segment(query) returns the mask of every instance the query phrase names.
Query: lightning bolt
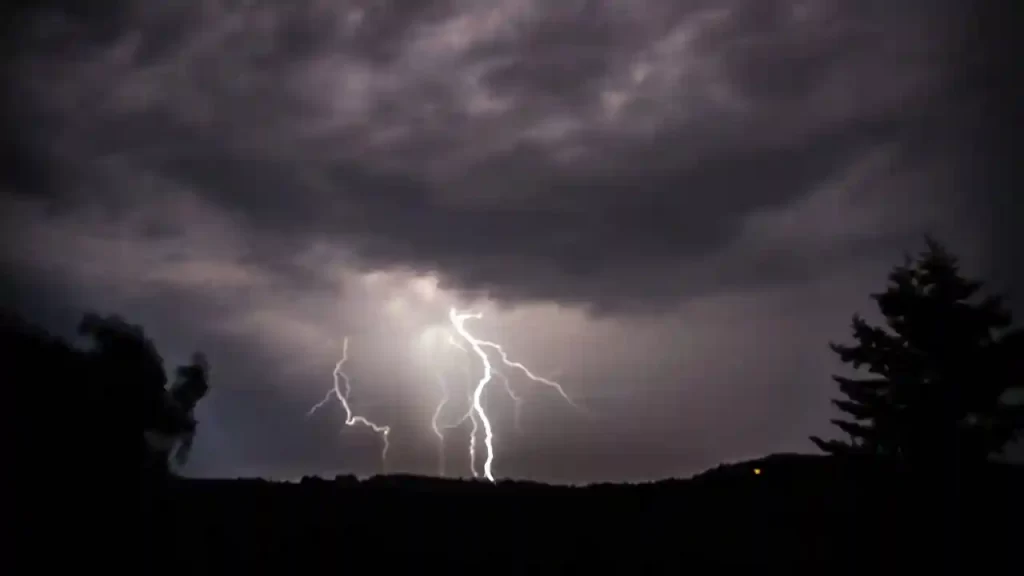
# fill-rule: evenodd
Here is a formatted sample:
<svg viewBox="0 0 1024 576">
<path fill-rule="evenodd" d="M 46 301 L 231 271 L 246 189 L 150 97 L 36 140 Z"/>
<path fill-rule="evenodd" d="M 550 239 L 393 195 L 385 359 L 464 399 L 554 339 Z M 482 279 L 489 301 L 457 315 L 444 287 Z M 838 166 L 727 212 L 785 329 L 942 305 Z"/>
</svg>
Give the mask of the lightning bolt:
<svg viewBox="0 0 1024 576">
<path fill-rule="evenodd" d="M 476 465 L 477 441 L 480 423 L 477 417 L 474 405 L 473 394 L 471 391 L 468 395 L 468 407 L 466 413 L 457 421 L 446 428 L 455 428 L 462 425 L 467 419 L 471 421 L 472 426 L 470 431 L 469 442 L 469 452 L 471 473 L 474 478 L 479 478 Z M 449 344 L 465 353 L 470 354 L 469 350 L 456 340 L 452 334 L 448 332 L 448 340 Z M 466 377 L 472 388 L 472 376 L 471 367 L 468 362 L 464 368 Z"/>
<path fill-rule="evenodd" d="M 574 402 L 565 392 L 561 385 L 556 381 L 536 375 L 523 364 L 510 360 L 502 347 L 496 343 L 485 341 L 480 341 L 480 346 L 489 347 L 497 350 L 504 364 L 510 367 L 518 369 L 525 373 L 531 380 L 554 388 L 564 400 L 577 409 L 586 412 L 586 410 Z M 512 389 L 508 379 L 503 373 L 497 371 L 492 368 L 493 375 L 501 379 L 508 394 L 516 404 L 517 411 L 523 399 L 516 395 Z M 448 337 L 449 344 L 465 352 L 469 352 L 450 333 Z M 479 314 L 471 317 L 480 318 Z"/>
<path fill-rule="evenodd" d="M 470 468 L 473 477 L 478 477 L 476 462 L 476 444 L 479 426 L 473 404 L 473 393 L 468 394 L 468 410 L 456 421 L 447 425 L 440 423 L 444 409 L 451 400 L 449 387 L 442 374 L 438 372 L 437 377 L 442 392 L 440 400 L 436 406 L 431 422 L 432 431 L 438 438 L 439 459 L 438 466 L 440 476 L 444 477 L 446 469 L 445 442 L 445 430 L 457 428 L 468 420 L 473 424 L 470 432 L 469 445 Z M 464 352 L 470 351 L 458 342 L 452 334 L 448 332 L 447 339 L 450 345 Z M 464 368 L 468 380 L 472 383 L 471 367 L 468 363 Z"/>
<path fill-rule="evenodd" d="M 472 424 L 470 435 L 469 449 L 471 473 L 474 478 L 479 478 L 476 465 L 476 450 L 477 438 L 479 430 L 479 420 L 476 414 L 476 408 L 474 404 L 474 394 L 469 394 L 469 409 L 467 413 Z M 490 446 L 488 443 L 488 454 L 490 454 Z M 464 423 L 465 417 L 459 421 Z M 489 478 L 492 482 L 494 478 Z M 485 472 L 489 469 L 485 468 Z"/>
<path fill-rule="evenodd" d="M 475 415 L 474 422 L 478 418 L 483 425 L 484 433 L 484 441 L 487 451 L 484 467 L 484 477 L 493 483 L 494 479 L 491 471 L 493 462 L 493 432 L 491 423 L 484 410 L 481 401 L 483 393 L 492 376 L 492 368 L 489 358 L 481 345 L 481 341 L 475 338 L 464 326 L 466 319 L 479 319 L 483 315 L 479 313 L 458 313 L 455 308 L 450 308 L 449 318 L 455 329 L 470 345 L 473 350 L 480 358 L 483 364 L 483 374 L 473 393 L 472 400 L 473 411 Z M 471 437 L 470 449 L 471 459 L 475 459 L 475 433 Z M 476 472 L 474 466 L 474 477 Z"/>
<path fill-rule="evenodd" d="M 492 368 L 493 375 L 502 381 L 505 386 L 505 391 L 512 400 L 514 408 L 513 416 L 515 423 L 515 427 L 516 431 L 521 431 L 519 424 L 519 416 L 522 406 L 522 397 L 516 395 L 509 381 L 508 376 Z M 459 343 L 452 334 L 449 334 L 449 343 L 458 348 L 465 353 L 469 353 L 465 346 Z M 468 411 L 466 415 L 460 422 L 464 422 L 469 416 Z M 469 374 L 469 369 L 467 368 L 466 373 Z"/>
<path fill-rule="evenodd" d="M 508 378 L 502 373 L 492 369 L 492 374 L 503 382 L 504 388 L 514 403 L 514 425 L 517 432 L 521 432 L 520 421 L 520 416 L 523 399 L 515 393 L 511 386 Z M 448 334 L 448 342 L 453 346 L 464 352 L 469 352 L 466 348 L 459 343 L 451 334 Z"/>
<path fill-rule="evenodd" d="M 514 362 L 508 358 L 507 354 L 501 346 L 493 342 L 481 341 L 479 346 L 492 348 L 498 352 L 501 358 L 503 363 L 507 366 L 521 370 L 529 379 L 555 389 L 563 399 L 577 410 L 585 411 L 582 407 L 575 403 L 566 393 L 562 387 L 558 382 L 539 376 L 533 373 L 524 365 L 518 362 Z M 510 388 L 509 393 L 515 398 Z"/>
<path fill-rule="evenodd" d="M 442 413 L 444 408 L 451 399 L 450 391 L 442 375 L 438 374 L 438 381 L 442 390 L 442 397 L 435 409 L 431 423 L 433 432 L 439 438 L 439 476 L 445 476 L 446 467 L 444 431 L 457 428 L 468 420 L 472 421 L 472 428 L 470 434 L 470 445 L 469 450 L 471 471 L 474 477 L 478 477 L 475 460 L 476 452 L 476 437 L 478 433 L 478 422 L 475 416 L 472 394 L 467 395 L 469 408 L 457 421 L 447 424 L 440 423 Z"/>
<path fill-rule="evenodd" d="M 472 402 L 472 393 L 467 395 L 469 407 L 467 411 L 455 422 L 443 425 L 436 424 L 436 421 L 440 419 L 440 409 L 444 404 L 439 404 L 439 408 L 435 412 L 435 422 L 434 427 L 436 435 L 443 440 L 443 430 L 447 430 L 457 428 L 468 420 L 471 420 L 472 426 L 470 436 L 470 444 L 469 451 L 471 471 L 474 477 L 478 476 L 475 463 L 475 440 L 478 433 L 478 424 Z"/>
<path fill-rule="evenodd" d="M 351 382 L 349 376 L 344 372 L 343 368 L 348 359 L 348 348 L 349 340 L 346 336 L 343 341 L 342 357 L 335 366 L 333 373 L 333 387 L 329 389 L 324 398 L 307 412 L 306 417 L 311 416 L 330 401 L 333 395 L 342 406 L 346 415 L 345 426 L 363 425 L 371 429 L 382 437 L 383 447 L 381 454 L 382 464 L 386 465 L 389 442 L 388 436 L 390 431 L 390 427 L 376 424 L 362 416 L 355 416 L 350 407 L 348 399 L 351 393 Z M 345 386 L 342 392 L 342 382 Z"/>
<path fill-rule="evenodd" d="M 439 423 L 444 409 L 451 399 L 449 388 L 442 374 L 438 372 L 437 377 L 441 390 L 441 397 L 435 408 L 431 422 L 432 431 L 438 438 L 438 464 L 439 476 L 444 477 L 446 469 L 445 435 L 443 431 L 459 427 L 468 419 L 472 418 L 472 396 L 469 397 L 469 410 L 455 423 L 443 425 Z M 476 477 L 475 460 L 475 437 L 477 430 L 477 422 L 473 420 L 474 427 L 471 433 L 470 444 L 471 470 Z M 449 344 L 467 353 L 465 348 L 455 340 L 451 333 L 447 334 Z M 470 378 L 470 369 L 468 364 L 465 368 L 467 378 Z"/>
<path fill-rule="evenodd" d="M 505 376 L 494 369 L 484 348 L 489 348 L 498 352 L 504 365 L 522 371 L 529 379 L 555 389 L 563 399 L 576 409 L 587 412 L 568 396 L 558 382 L 536 375 L 526 366 L 510 359 L 504 349 L 497 343 L 479 339 L 472 335 L 465 326 L 466 320 L 482 318 L 482 313 L 466 312 L 459 313 L 454 307 L 449 310 L 449 319 L 456 332 L 469 344 L 471 349 L 481 360 L 483 367 L 483 374 L 473 391 L 470 417 L 474 419 L 474 433 L 471 437 L 470 446 L 471 463 L 475 458 L 476 418 L 484 425 L 484 440 L 487 451 L 484 467 L 484 475 L 487 480 L 494 482 L 492 467 L 494 455 L 493 446 L 493 432 L 491 423 L 482 405 L 482 397 L 488 383 L 495 377 L 503 379 L 508 392 L 518 406 L 519 399 L 512 390 Z M 455 346 L 465 350 L 453 337 L 449 336 L 449 342 Z"/>
</svg>

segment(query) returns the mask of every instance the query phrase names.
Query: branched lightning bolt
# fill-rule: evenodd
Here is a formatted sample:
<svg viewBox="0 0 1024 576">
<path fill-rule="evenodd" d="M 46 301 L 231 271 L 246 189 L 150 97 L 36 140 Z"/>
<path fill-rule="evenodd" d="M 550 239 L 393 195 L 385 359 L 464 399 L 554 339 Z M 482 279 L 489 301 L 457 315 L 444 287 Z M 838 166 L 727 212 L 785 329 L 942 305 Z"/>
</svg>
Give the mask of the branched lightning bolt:
<svg viewBox="0 0 1024 576">
<path fill-rule="evenodd" d="M 450 390 L 442 374 L 438 372 L 437 377 L 442 391 L 442 395 L 435 409 L 431 422 L 432 430 L 439 440 L 439 460 L 438 467 L 441 478 L 445 475 L 446 467 L 445 437 L 443 431 L 460 427 L 467 419 L 471 419 L 473 424 L 470 440 L 470 463 L 471 471 L 476 478 L 477 474 L 475 464 L 475 443 L 478 424 L 473 414 L 472 395 L 469 395 L 469 407 L 466 413 L 455 423 L 441 425 L 440 420 L 444 409 L 451 399 Z M 448 337 L 448 343 L 464 352 L 468 352 L 449 332 Z M 471 372 L 468 364 L 465 368 L 467 378 L 471 378 Z"/>
<path fill-rule="evenodd" d="M 433 423 L 435 435 L 439 436 L 443 442 L 443 431 L 457 428 L 468 420 L 471 420 L 472 426 L 470 436 L 470 444 L 469 451 L 471 471 L 474 477 L 478 477 L 475 464 L 475 439 L 478 432 L 478 424 L 472 402 L 472 392 L 467 396 L 469 407 L 465 413 L 455 422 L 443 425 L 436 424 L 440 417 L 441 408 L 446 403 L 441 403 L 435 413 L 435 418 Z"/>
<path fill-rule="evenodd" d="M 502 347 L 496 343 L 485 341 L 480 341 L 479 344 L 484 347 L 489 347 L 497 350 L 504 364 L 510 367 L 519 369 L 527 375 L 527 377 L 536 382 L 544 384 L 555 389 L 559 394 L 565 400 L 576 409 L 583 411 L 584 409 L 575 403 L 565 392 L 561 385 L 556 381 L 536 375 L 523 364 L 510 360 Z M 512 389 L 508 379 L 504 374 L 499 372 L 492 367 L 492 374 L 502 380 L 506 391 L 516 404 L 517 410 L 523 399 L 517 396 Z M 469 351 L 449 334 L 448 340 L 451 345 L 465 352 Z M 470 317 L 479 318 L 480 314 Z"/>
<path fill-rule="evenodd" d="M 470 393 L 469 398 L 469 409 L 467 412 L 472 425 L 470 433 L 469 453 L 470 455 L 470 466 L 472 475 L 475 479 L 479 477 L 476 466 L 476 450 L 477 438 L 479 430 L 479 421 L 474 404 L 474 394 Z M 488 444 L 488 453 L 490 453 L 490 447 Z M 464 418 L 459 421 L 464 421 Z"/>
<path fill-rule="evenodd" d="M 492 368 L 490 361 L 479 340 L 472 336 L 464 326 L 466 319 L 479 319 L 483 315 L 479 313 L 467 313 L 459 314 L 455 308 L 450 308 L 449 318 L 457 332 L 468 342 L 473 350 L 480 358 L 483 364 L 483 374 L 473 393 L 472 404 L 475 413 L 474 424 L 477 417 L 483 425 L 484 431 L 484 442 L 487 450 L 487 454 L 484 466 L 484 475 L 489 481 L 494 482 L 494 478 L 491 471 L 493 460 L 493 433 L 491 423 L 482 406 L 482 396 L 485 389 L 492 377 Z M 475 433 L 471 438 L 471 446 L 470 450 L 472 459 L 475 450 Z M 474 475 L 476 474 L 474 466 Z"/>
<path fill-rule="evenodd" d="M 473 393 L 467 394 L 468 404 L 468 409 L 456 422 L 442 426 L 444 430 L 457 428 L 468 420 L 471 422 L 472 426 L 470 433 L 469 446 L 469 452 L 471 472 L 474 478 L 478 477 L 478 473 L 476 469 L 476 439 L 479 429 L 479 422 L 476 416 L 473 404 Z"/>
<path fill-rule="evenodd" d="M 582 411 L 584 409 L 575 403 L 565 392 L 561 385 L 557 382 L 534 374 L 524 365 L 518 362 L 514 362 L 508 358 L 507 354 L 501 346 L 495 343 L 486 341 L 482 341 L 478 344 L 483 347 L 489 347 L 495 349 L 499 354 L 503 363 L 507 366 L 521 370 L 529 378 L 534 381 L 548 386 L 555 389 L 563 399 L 575 408 Z M 509 390 L 510 395 L 512 390 Z"/>
<path fill-rule="evenodd" d="M 442 375 L 438 374 L 438 379 L 442 392 L 442 397 L 435 409 L 431 423 L 433 432 L 439 439 L 439 475 L 443 477 L 446 471 L 445 444 L 444 431 L 457 428 L 468 420 L 472 421 L 472 428 L 470 434 L 470 445 L 469 450 L 471 471 L 474 477 L 478 476 L 475 462 L 476 448 L 475 444 L 478 431 L 478 422 L 474 413 L 472 393 L 468 395 L 468 409 L 456 422 L 441 425 L 440 421 L 443 410 L 450 400 L 451 396 L 447 384 Z"/>
<path fill-rule="evenodd" d="M 536 375 L 523 364 L 511 360 L 500 344 L 475 338 L 465 327 L 466 320 L 482 318 L 482 313 L 460 313 L 453 307 L 449 313 L 450 320 L 457 333 L 465 340 L 480 359 L 483 365 L 483 374 L 473 393 L 470 418 L 479 418 L 484 428 L 487 454 L 484 466 L 484 476 L 494 483 L 492 472 L 493 454 L 493 433 L 491 424 L 482 406 L 481 398 L 487 385 L 495 376 L 503 380 L 507 391 L 516 404 L 516 420 L 518 426 L 518 411 L 520 399 L 513 391 L 506 377 L 494 369 L 484 348 L 490 348 L 496 350 L 506 366 L 518 369 L 532 380 L 555 389 L 563 399 L 576 409 L 584 410 L 570 398 L 558 382 Z M 475 458 L 475 434 L 471 437 L 470 446 L 471 461 Z M 461 345 L 450 336 L 448 341 L 455 346 L 465 350 Z"/>
<path fill-rule="evenodd" d="M 492 368 L 492 374 L 503 382 L 504 388 L 514 403 L 514 425 L 517 432 L 521 431 L 520 422 L 520 415 L 523 398 L 517 395 L 512 388 L 509 379 L 502 373 Z M 463 346 L 449 333 L 448 338 L 449 344 L 458 349 L 469 354 L 469 351 Z M 465 416 L 462 421 L 469 417 L 469 413 Z"/>
<path fill-rule="evenodd" d="M 441 424 L 440 422 L 444 409 L 451 400 L 451 394 L 447 383 L 442 374 L 438 373 L 437 377 L 442 391 L 441 397 L 435 409 L 431 422 L 432 430 L 439 440 L 439 475 L 444 477 L 446 469 L 445 442 L 445 430 L 457 428 L 468 420 L 473 424 L 470 432 L 469 445 L 470 468 L 473 477 L 478 477 L 476 462 L 476 447 L 479 424 L 474 408 L 473 393 L 468 393 L 468 410 L 456 421 L 449 424 Z M 464 352 L 469 353 L 468 349 L 458 342 L 450 332 L 448 338 L 448 343 L 454 347 Z M 465 370 L 467 379 L 472 380 L 471 367 L 467 363 Z"/>
<path fill-rule="evenodd" d="M 326 394 L 324 398 L 307 412 L 307 417 L 311 416 L 319 409 L 328 403 L 333 395 L 342 406 L 346 415 L 345 426 L 353 426 L 358 424 L 368 427 L 381 436 L 383 441 L 383 447 L 381 455 L 382 463 L 386 464 L 386 460 L 389 447 L 389 438 L 390 426 L 379 425 L 361 416 L 354 416 L 348 401 L 351 391 L 351 384 L 349 376 L 344 372 L 343 368 L 348 359 L 348 347 L 349 341 L 346 336 L 343 341 L 342 357 L 337 363 L 333 372 L 333 386 Z M 340 385 L 344 382 L 344 392 Z"/>
</svg>

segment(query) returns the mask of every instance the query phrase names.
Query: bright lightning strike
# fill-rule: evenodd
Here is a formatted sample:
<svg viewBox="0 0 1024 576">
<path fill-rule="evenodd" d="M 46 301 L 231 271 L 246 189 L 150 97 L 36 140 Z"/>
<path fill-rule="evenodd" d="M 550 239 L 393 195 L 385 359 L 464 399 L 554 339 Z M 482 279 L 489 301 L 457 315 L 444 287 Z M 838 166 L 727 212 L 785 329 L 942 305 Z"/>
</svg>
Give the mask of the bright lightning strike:
<svg viewBox="0 0 1024 576">
<path fill-rule="evenodd" d="M 448 385 L 443 376 L 440 372 L 437 376 L 442 393 L 431 420 L 432 431 L 438 438 L 438 463 L 439 475 L 443 477 L 446 471 L 445 430 L 457 428 L 468 420 L 473 424 L 470 432 L 469 447 L 470 469 L 474 478 L 479 476 L 476 464 L 476 453 L 477 437 L 479 430 L 479 422 L 474 408 L 473 393 L 468 393 L 468 409 L 456 422 L 443 425 L 440 422 L 444 409 L 451 400 L 451 395 Z M 452 334 L 448 333 L 447 340 L 450 345 L 464 352 L 469 353 L 468 349 L 458 342 Z M 472 389 L 472 376 L 471 367 L 468 363 L 465 367 L 466 376 Z M 518 402 L 518 398 L 513 394 L 506 380 L 506 387 L 513 399 Z"/>
<path fill-rule="evenodd" d="M 476 447 L 479 428 L 479 420 L 476 414 L 476 407 L 473 402 L 475 397 L 472 393 L 469 398 L 469 409 L 467 413 L 471 421 L 472 425 L 470 436 L 469 449 L 471 473 L 474 478 L 479 478 L 476 465 Z M 490 455 L 491 449 L 490 444 L 488 444 L 488 455 Z M 485 474 L 489 472 L 489 468 L 485 468 Z M 493 483 L 493 477 L 488 477 Z"/>
<path fill-rule="evenodd" d="M 477 419 L 483 424 L 483 441 L 487 451 L 486 458 L 483 463 L 483 477 L 492 482 L 496 482 L 492 470 L 495 456 L 494 445 L 494 431 L 481 402 L 486 384 L 496 376 L 505 382 L 505 388 L 516 405 L 515 420 L 518 428 L 520 399 L 513 391 L 507 377 L 495 369 L 483 348 L 493 348 L 501 357 L 502 363 L 511 368 L 515 368 L 523 372 L 527 378 L 551 387 L 572 407 L 583 410 L 578 404 L 572 401 L 558 382 L 538 375 L 522 364 L 511 360 L 503 347 L 498 343 L 476 338 L 466 328 L 466 320 L 478 320 L 484 316 L 480 313 L 460 313 L 453 307 L 449 312 L 449 317 L 455 330 L 470 346 L 483 365 L 483 374 L 473 390 L 470 410 L 467 415 L 473 420 L 473 432 L 469 442 L 469 452 L 470 462 L 473 467 L 473 477 L 477 477 L 475 468 Z M 449 342 L 464 351 L 470 352 L 450 335 Z"/>
<path fill-rule="evenodd" d="M 487 451 L 486 459 L 484 463 L 484 476 L 493 483 L 494 479 L 491 471 L 493 460 L 493 433 L 491 423 L 484 410 L 481 401 L 483 393 L 492 376 L 492 367 L 489 359 L 481 345 L 481 341 L 472 336 L 464 326 L 466 319 L 479 319 L 483 315 L 479 313 L 467 313 L 459 314 L 455 308 L 450 308 L 449 317 L 455 329 L 470 345 L 473 350 L 480 358 L 483 364 L 483 374 L 473 393 L 473 410 L 483 425 L 485 435 L 484 440 Z M 474 454 L 476 433 L 471 438 L 471 458 Z"/>
<path fill-rule="evenodd" d="M 493 433 L 491 423 L 484 410 L 481 400 L 488 383 L 496 376 L 505 381 L 506 389 L 518 407 L 519 399 L 512 390 L 505 376 L 495 371 L 484 348 L 491 348 L 497 351 L 505 365 L 520 370 L 530 379 L 553 388 L 573 407 L 582 410 L 565 392 L 558 382 L 538 376 L 521 363 L 512 361 L 504 350 L 499 344 L 474 337 L 465 327 L 465 322 L 470 319 L 482 319 L 482 313 L 460 313 L 453 307 L 448 314 L 454 328 L 481 360 L 483 367 L 483 374 L 473 392 L 472 400 L 471 417 L 480 419 L 484 429 L 484 439 L 487 453 L 484 465 L 484 476 L 493 483 L 494 479 L 492 473 L 493 455 Z M 471 460 L 475 459 L 475 434 L 471 436 L 470 447 Z M 453 338 L 448 338 L 452 344 L 463 349 Z"/>
<path fill-rule="evenodd" d="M 514 362 L 508 358 L 507 354 L 501 346 L 495 343 L 484 341 L 480 341 L 479 345 L 485 347 L 490 347 L 496 350 L 501 357 L 503 363 L 507 366 L 521 370 L 530 379 L 534 381 L 548 386 L 555 389 L 563 399 L 576 409 L 583 410 L 580 406 L 575 403 L 565 392 L 561 385 L 557 382 L 534 374 L 524 365 L 518 362 Z M 508 393 L 512 394 L 510 388 Z"/>
<path fill-rule="evenodd" d="M 503 382 L 504 388 L 514 403 L 514 426 L 517 432 L 521 432 L 520 421 L 520 416 L 523 398 L 517 395 L 512 388 L 508 378 L 502 373 L 492 369 L 492 374 Z M 464 352 L 469 353 L 469 351 L 450 334 L 448 334 L 448 341 L 450 345 Z M 469 417 L 469 412 L 466 416 L 462 421 Z"/>
<path fill-rule="evenodd" d="M 498 351 L 503 363 L 509 367 L 516 368 L 525 373 L 527 377 L 534 381 L 554 388 L 564 400 L 578 410 L 585 411 L 570 398 L 559 383 L 553 380 L 536 375 L 523 364 L 510 360 L 502 347 L 496 343 L 485 341 L 480 341 L 480 345 L 484 347 L 490 347 Z M 517 414 L 523 398 L 517 396 L 512 389 L 508 379 L 504 374 L 497 371 L 492 369 L 493 375 L 501 379 L 507 392 L 516 405 Z M 469 351 L 457 341 L 449 333 L 448 340 L 451 345 L 465 352 Z M 471 317 L 480 318 L 479 314 Z"/>
<path fill-rule="evenodd" d="M 349 341 L 346 336 L 343 341 L 342 358 L 337 362 L 333 374 L 333 386 L 327 393 L 323 399 L 308 411 L 307 417 L 311 416 L 319 409 L 328 403 L 333 395 L 342 406 L 346 415 L 345 426 L 363 425 L 371 429 L 382 437 L 383 445 L 381 456 L 382 464 L 386 464 L 389 442 L 388 436 L 390 431 L 390 427 L 376 424 L 361 416 L 353 415 L 348 399 L 351 392 L 351 384 L 349 376 L 344 372 L 343 368 L 348 359 L 348 347 Z M 344 391 L 341 389 L 344 382 Z"/>
<path fill-rule="evenodd" d="M 438 373 L 437 378 L 442 391 L 441 397 L 435 409 L 431 422 L 432 430 L 439 440 L 438 449 L 439 449 L 438 462 L 439 476 L 444 477 L 446 470 L 446 458 L 444 430 L 454 429 L 460 426 L 468 419 L 472 420 L 473 427 L 471 431 L 469 451 L 470 455 L 470 466 L 473 477 L 477 476 L 475 461 L 475 443 L 478 430 L 478 423 L 473 413 L 472 394 L 469 395 L 469 407 L 466 413 L 456 422 L 452 424 L 442 425 L 439 422 L 444 409 L 451 399 L 450 390 L 442 374 Z M 448 332 L 447 339 L 449 344 L 465 352 L 469 352 Z M 468 364 L 465 368 L 467 379 L 471 379 L 471 372 Z"/>
</svg>

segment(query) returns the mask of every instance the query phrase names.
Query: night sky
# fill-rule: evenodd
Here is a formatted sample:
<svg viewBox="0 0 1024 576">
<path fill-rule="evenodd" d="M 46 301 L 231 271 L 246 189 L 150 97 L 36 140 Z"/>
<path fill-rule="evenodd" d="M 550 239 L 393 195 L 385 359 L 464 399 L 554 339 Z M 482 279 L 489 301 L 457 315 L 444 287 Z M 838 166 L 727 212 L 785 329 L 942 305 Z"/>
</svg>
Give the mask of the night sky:
<svg viewBox="0 0 1024 576">
<path fill-rule="evenodd" d="M 826 343 L 847 338 L 853 312 L 873 313 L 868 294 L 885 286 L 885 272 L 934 233 L 962 258 L 967 272 L 1010 294 L 1013 310 L 1024 315 L 1021 277 L 1010 242 L 1021 201 L 1009 189 L 999 115 L 1012 90 L 993 16 L 966 12 L 965 2 L 949 0 L 471 0 L 138 2 L 35 2 L 6 16 L 3 108 L 5 165 L 0 186 L 2 301 L 56 331 L 70 334 L 82 310 L 118 313 L 145 327 L 171 366 L 200 348 L 211 358 L 213 390 L 199 407 L 200 429 L 187 475 L 287 477 L 380 472 L 379 439 L 365 428 L 346 428 L 337 403 L 305 417 L 327 390 L 347 336 L 354 411 L 391 427 L 388 472 L 437 473 L 437 439 L 429 429 L 443 374 L 456 397 L 444 417 L 454 422 L 465 410 L 468 356 L 445 343 L 451 306 L 483 313 L 466 327 L 505 346 L 510 357 L 559 382 L 584 411 L 574 409 L 549 388 L 504 368 L 521 400 L 521 430 L 514 429 L 512 400 L 493 382 L 484 398 L 495 429 L 495 476 L 555 481 L 637 480 L 692 473 L 724 461 L 783 451 L 814 452 L 808 434 L 831 435 L 831 374 L 840 368 Z M 468 476 L 468 425 L 448 432 L 448 472 Z"/>
</svg>

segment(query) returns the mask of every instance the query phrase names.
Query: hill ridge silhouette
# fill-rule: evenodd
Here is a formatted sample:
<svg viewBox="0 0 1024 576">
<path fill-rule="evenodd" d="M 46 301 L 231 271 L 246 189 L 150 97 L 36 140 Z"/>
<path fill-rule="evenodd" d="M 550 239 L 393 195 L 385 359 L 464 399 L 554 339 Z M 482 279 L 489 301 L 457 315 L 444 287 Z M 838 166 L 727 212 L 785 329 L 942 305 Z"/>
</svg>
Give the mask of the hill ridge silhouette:
<svg viewBox="0 0 1024 576">
<path fill-rule="evenodd" d="M 356 566 L 388 571 L 435 569 L 458 573 L 492 565 L 497 573 L 628 570 L 632 573 L 667 573 L 712 562 L 714 567 L 753 567 L 841 573 L 916 568 L 1011 564 L 1023 505 L 1019 487 L 1024 485 L 1024 466 L 994 463 L 952 479 L 926 482 L 927 475 L 885 461 L 828 456 L 782 454 L 718 466 L 690 478 L 628 484 L 554 485 L 525 481 L 488 482 L 400 475 L 360 479 L 346 475 L 289 482 L 258 479 L 171 479 L 162 489 L 151 491 L 149 518 L 159 520 L 162 544 L 173 543 L 192 570 L 232 569 L 305 571 L 301 566 Z"/>
</svg>

